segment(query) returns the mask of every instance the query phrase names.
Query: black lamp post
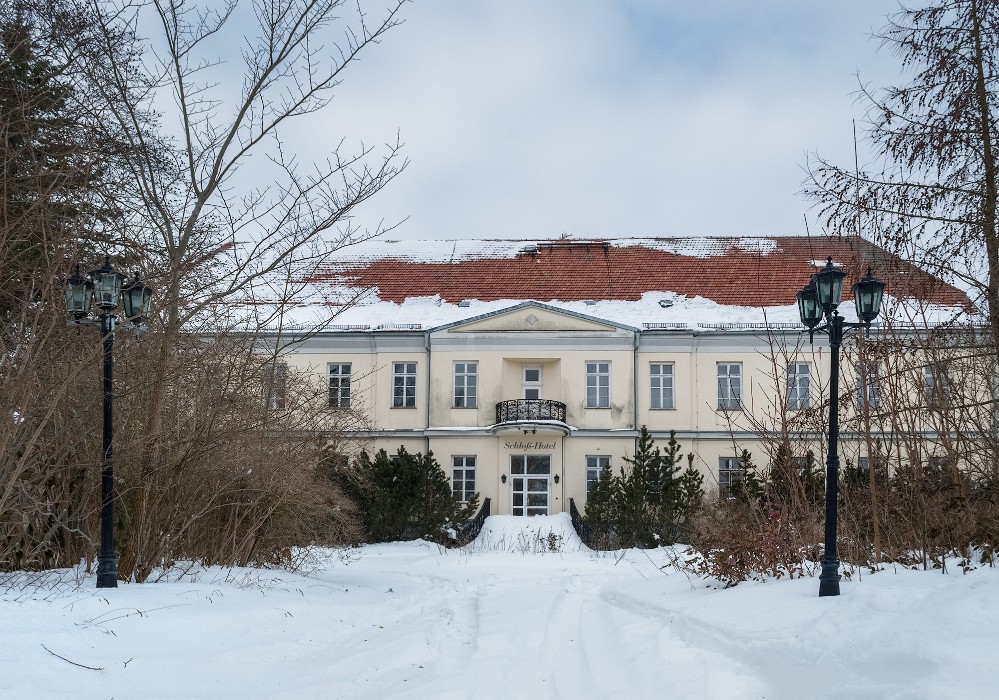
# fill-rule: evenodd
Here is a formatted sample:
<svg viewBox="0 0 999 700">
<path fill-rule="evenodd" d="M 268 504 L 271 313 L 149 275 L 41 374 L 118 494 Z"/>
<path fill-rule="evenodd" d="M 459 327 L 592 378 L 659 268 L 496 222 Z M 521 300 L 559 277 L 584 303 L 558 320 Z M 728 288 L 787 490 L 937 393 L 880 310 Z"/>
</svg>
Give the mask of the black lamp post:
<svg viewBox="0 0 999 700">
<path fill-rule="evenodd" d="M 825 542 L 820 579 L 819 597 L 840 595 L 837 544 L 837 509 L 839 460 L 838 453 L 838 410 L 839 354 L 845 330 L 852 328 L 868 328 L 879 313 L 885 287 L 885 283 L 873 277 L 871 268 L 868 268 L 867 275 L 852 286 L 857 316 L 861 323 L 846 323 L 837 310 L 841 297 L 846 274 L 835 267 L 830 256 L 826 266 L 812 277 L 811 282 L 797 294 L 800 318 L 809 331 L 811 341 L 817 331 L 829 334 L 831 353 L 829 422 L 829 441 L 826 465 Z M 826 324 L 817 326 L 824 319 Z"/>
<path fill-rule="evenodd" d="M 82 276 L 79 265 L 66 283 L 65 297 L 67 312 L 74 324 L 99 324 L 103 341 L 103 450 L 101 484 L 101 542 L 97 571 L 97 588 L 117 588 L 117 564 L 113 538 L 113 463 L 112 432 L 113 340 L 117 308 L 122 302 L 125 317 L 138 325 L 148 314 L 153 290 L 141 283 L 137 271 L 133 280 L 125 285 L 125 277 L 110 266 L 110 259 L 106 255 L 104 264 L 86 277 Z"/>
</svg>

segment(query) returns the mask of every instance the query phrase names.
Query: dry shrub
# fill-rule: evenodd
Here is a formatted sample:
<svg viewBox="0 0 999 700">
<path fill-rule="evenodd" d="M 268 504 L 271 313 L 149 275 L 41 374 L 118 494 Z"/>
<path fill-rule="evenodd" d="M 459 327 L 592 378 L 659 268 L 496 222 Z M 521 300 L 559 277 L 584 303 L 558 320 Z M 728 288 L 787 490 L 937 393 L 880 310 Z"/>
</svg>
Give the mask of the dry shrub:
<svg viewBox="0 0 999 700">
<path fill-rule="evenodd" d="M 868 492 L 870 485 L 851 483 L 849 469 L 842 488 L 841 525 L 842 554 L 845 560 L 873 567 L 886 561 L 922 568 L 941 568 L 948 557 L 959 557 L 970 561 L 974 550 L 980 563 L 993 564 L 995 543 L 999 540 L 999 513 L 995 484 L 959 470 L 927 464 L 914 467 L 908 464 L 897 468 L 891 476 L 879 474 L 875 487 L 879 489 L 879 509 L 873 513 Z M 874 518 L 879 520 L 881 538 L 877 552 L 872 536 Z"/>
<path fill-rule="evenodd" d="M 774 503 L 761 508 L 757 505 L 734 499 L 730 499 L 706 506 L 694 521 L 696 540 L 695 547 L 688 550 L 685 568 L 698 575 L 714 578 L 728 588 L 744 580 L 763 580 L 769 578 L 793 578 L 813 575 L 821 550 L 815 543 L 821 540 L 821 527 L 811 514 L 795 518 Z"/>
<path fill-rule="evenodd" d="M 159 435 L 147 435 L 143 429 L 148 398 L 141 389 L 130 397 L 131 410 L 125 417 L 122 436 L 137 436 L 148 444 L 132 444 L 119 461 L 121 515 L 118 519 L 120 569 L 140 581 L 178 558 L 208 564 L 249 565 L 287 560 L 293 547 L 308 545 L 336 546 L 357 540 L 357 520 L 337 488 L 316 474 L 326 442 L 358 417 L 348 411 L 332 411 L 326 404 L 326 395 L 312 378 L 285 373 L 278 387 L 273 381 L 276 358 L 260 354 L 254 337 L 225 335 L 209 339 L 189 337 L 176 350 Z M 144 360 L 141 352 L 128 361 L 133 368 L 139 368 Z"/>
<path fill-rule="evenodd" d="M 62 318 L 45 320 L 40 316 L 29 320 L 31 330 L 18 335 L 6 334 L 0 356 L 0 537 L 0 570 L 39 570 L 72 566 L 92 554 L 96 538 L 92 538 L 95 510 L 99 505 L 100 428 L 95 429 L 93 412 L 101 410 L 95 342 L 84 345 L 74 332 L 67 333 Z M 76 386 L 89 387 L 91 391 L 75 391 Z"/>
<path fill-rule="evenodd" d="M 315 475 L 323 447 L 359 420 L 355 413 L 327 409 L 322 388 L 293 374 L 286 377 L 284 408 L 273 408 L 265 389 L 274 360 L 258 353 L 253 337 L 186 338 L 173 356 L 167 400 L 159 434 L 146 433 L 149 404 L 143 371 L 156 347 L 154 333 L 139 337 L 123 330 L 117 335 L 114 404 L 115 536 L 120 578 L 141 581 L 179 561 L 229 565 L 289 563 L 295 546 L 347 544 L 360 538 L 355 515 L 335 486 Z M 16 364 L 8 364 L 0 375 L 0 411 L 18 418 L 0 425 L 0 570 L 63 568 L 96 558 L 99 540 L 101 431 L 100 338 L 90 329 L 55 332 L 48 343 L 27 343 Z"/>
<path fill-rule="evenodd" d="M 882 470 L 872 481 L 866 472 L 859 472 L 848 464 L 843 473 L 840 488 L 838 554 L 844 564 L 876 569 L 887 561 L 915 568 L 945 568 L 948 558 L 957 557 L 966 571 L 980 564 L 995 565 L 995 542 L 999 540 L 999 515 L 995 485 L 954 469 L 925 465 L 900 467 L 890 477 Z M 741 493 L 739 497 L 724 500 L 707 507 L 694 521 L 697 538 L 686 567 L 698 575 L 715 578 L 728 588 L 741 581 L 814 575 L 821 558 L 824 522 L 819 503 L 794 498 L 780 499 L 772 488 L 773 478 L 767 479 L 763 487 L 764 496 L 758 500 Z M 879 489 L 878 512 L 872 510 L 869 488 Z M 875 546 L 873 519 L 878 517 L 880 528 L 879 546 Z"/>
</svg>

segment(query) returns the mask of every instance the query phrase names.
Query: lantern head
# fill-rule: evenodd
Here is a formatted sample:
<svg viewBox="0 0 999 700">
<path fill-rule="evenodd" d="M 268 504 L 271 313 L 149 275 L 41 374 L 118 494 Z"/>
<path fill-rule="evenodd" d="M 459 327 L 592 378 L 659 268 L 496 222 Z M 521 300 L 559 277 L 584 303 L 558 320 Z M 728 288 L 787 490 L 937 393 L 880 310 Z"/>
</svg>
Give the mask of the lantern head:
<svg viewBox="0 0 999 700">
<path fill-rule="evenodd" d="M 879 314 L 886 283 L 873 277 L 871 268 L 869 266 L 866 276 L 852 286 L 857 316 L 862 321 L 869 324 Z"/>
<path fill-rule="evenodd" d="M 830 256 L 824 268 L 813 276 L 816 287 L 819 306 L 826 313 L 831 313 L 840 304 L 846 273 L 834 266 Z"/>
</svg>

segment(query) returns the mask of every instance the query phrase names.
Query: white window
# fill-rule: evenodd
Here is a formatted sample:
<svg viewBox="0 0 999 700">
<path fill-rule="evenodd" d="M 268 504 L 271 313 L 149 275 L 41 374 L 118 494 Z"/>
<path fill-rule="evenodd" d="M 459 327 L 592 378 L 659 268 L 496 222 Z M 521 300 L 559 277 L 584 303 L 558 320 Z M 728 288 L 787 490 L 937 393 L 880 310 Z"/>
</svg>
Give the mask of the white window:
<svg viewBox="0 0 999 700">
<path fill-rule="evenodd" d="M 537 400 L 541 398 L 542 390 L 542 368 L 538 366 L 525 366 L 523 369 L 523 398 L 529 400 Z"/>
<path fill-rule="evenodd" d="M 876 472 L 883 472 L 886 466 L 886 461 L 882 458 L 877 458 L 859 457 L 857 468 L 859 472 L 868 473 L 871 465 L 875 467 Z"/>
<path fill-rule="evenodd" d="M 741 397 L 742 363 L 717 363 L 718 408 L 724 410 L 736 410 L 741 409 Z"/>
<path fill-rule="evenodd" d="M 328 365 L 329 406 L 336 408 L 349 408 L 351 404 L 351 364 L 347 363 L 337 363 Z"/>
<path fill-rule="evenodd" d="M 601 473 L 606 469 L 610 468 L 610 456 L 586 456 L 586 495 L 589 497 L 599 480 Z"/>
<path fill-rule="evenodd" d="M 287 376 L 288 367 L 286 363 L 279 363 L 268 365 L 265 371 L 265 382 L 267 394 L 267 403 L 269 409 L 276 410 L 280 410 L 286 408 Z"/>
<path fill-rule="evenodd" d="M 796 362 L 788 365 L 787 370 L 787 384 L 786 405 L 789 410 L 810 408 L 810 363 L 804 362 Z"/>
<path fill-rule="evenodd" d="M 651 363 L 650 370 L 651 409 L 674 409 L 674 365 L 670 363 Z"/>
<path fill-rule="evenodd" d="M 719 473 L 718 477 L 719 489 L 719 495 L 722 499 L 731 497 L 731 490 L 733 485 L 741 479 L 742 472 L 741 467 L 741 460 L 737 457 L 721 457 L 719 460 Z"/>
<path fill-rule="evenodd" d="M 944 366 L 937 364 L 933 364 L 923 367 L 924 393 L 927 406 L 941 408 L 946 407 L 950 398 L 951 388 L 949 379 Z"/>
<path fill-rule="evenodd" d="M 400 362 L 393 364 L 393 408 L 416 408 L 416 363 Z"/>
<path fill-rule="evenodd" d="M 586 362 L 586 408 L 609 408 L 610 404 L 609 398 L 610 384 L 610 362 Z"/>
<path fill-rule="evenodd" d="M 857 407 L 861 410 L 867 408 L 878 411 L 881 407 L 881 394 L 879 365 L 875 363 L 855 364 Z"/>
<path fill-rule="evenodd" d="M 452 456 L 452 477 L 453 493 L 456 498 L 463 502 L 469 502 L 475 493 L 475 478 L 476 456 Z"/>
<path fill-rule="evenodd" d="M 475 408 L 477 404 L 477 362 L 455 362 L 454 367 L 454 378 L 453 407 L 458 408 Z"/>
</svg>

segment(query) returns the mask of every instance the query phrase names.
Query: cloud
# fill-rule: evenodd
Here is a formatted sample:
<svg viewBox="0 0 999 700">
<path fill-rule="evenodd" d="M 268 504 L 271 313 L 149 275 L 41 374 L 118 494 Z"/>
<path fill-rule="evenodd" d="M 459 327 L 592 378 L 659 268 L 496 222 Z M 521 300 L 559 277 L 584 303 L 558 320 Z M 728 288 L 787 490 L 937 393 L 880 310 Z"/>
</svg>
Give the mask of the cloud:
<svg viewBox="0 0 999 700">
<path fill-rule="evenodd" d="M 408 220 L 392 234 L 394 238 L 588 236 L 643 235 L 773 235 L 802 233 L 807 204 L 799 196 L 805 152 L 816 151 L 848 165 L 853 160 L 851 119 L 863 117 L 852 99 L 858 67 L 878 85 L 894 79 L 891 56 L 877 53 L 865 34 L 895 8 L 894 0 L 851 0 L 822 4 L 772 0 L 753 3 L 668 3 L 650 0 L 507 0 L 500 2 L 417 0 L 406 9 L 406 21 L 350 71 L 333 105 L 288 136 L 305 154 L 320 155 L 346 136 L 349 142 L 384 143 L 400 133 L 412 166 L 359 213 L 361 222 Z"/>
</svg>

